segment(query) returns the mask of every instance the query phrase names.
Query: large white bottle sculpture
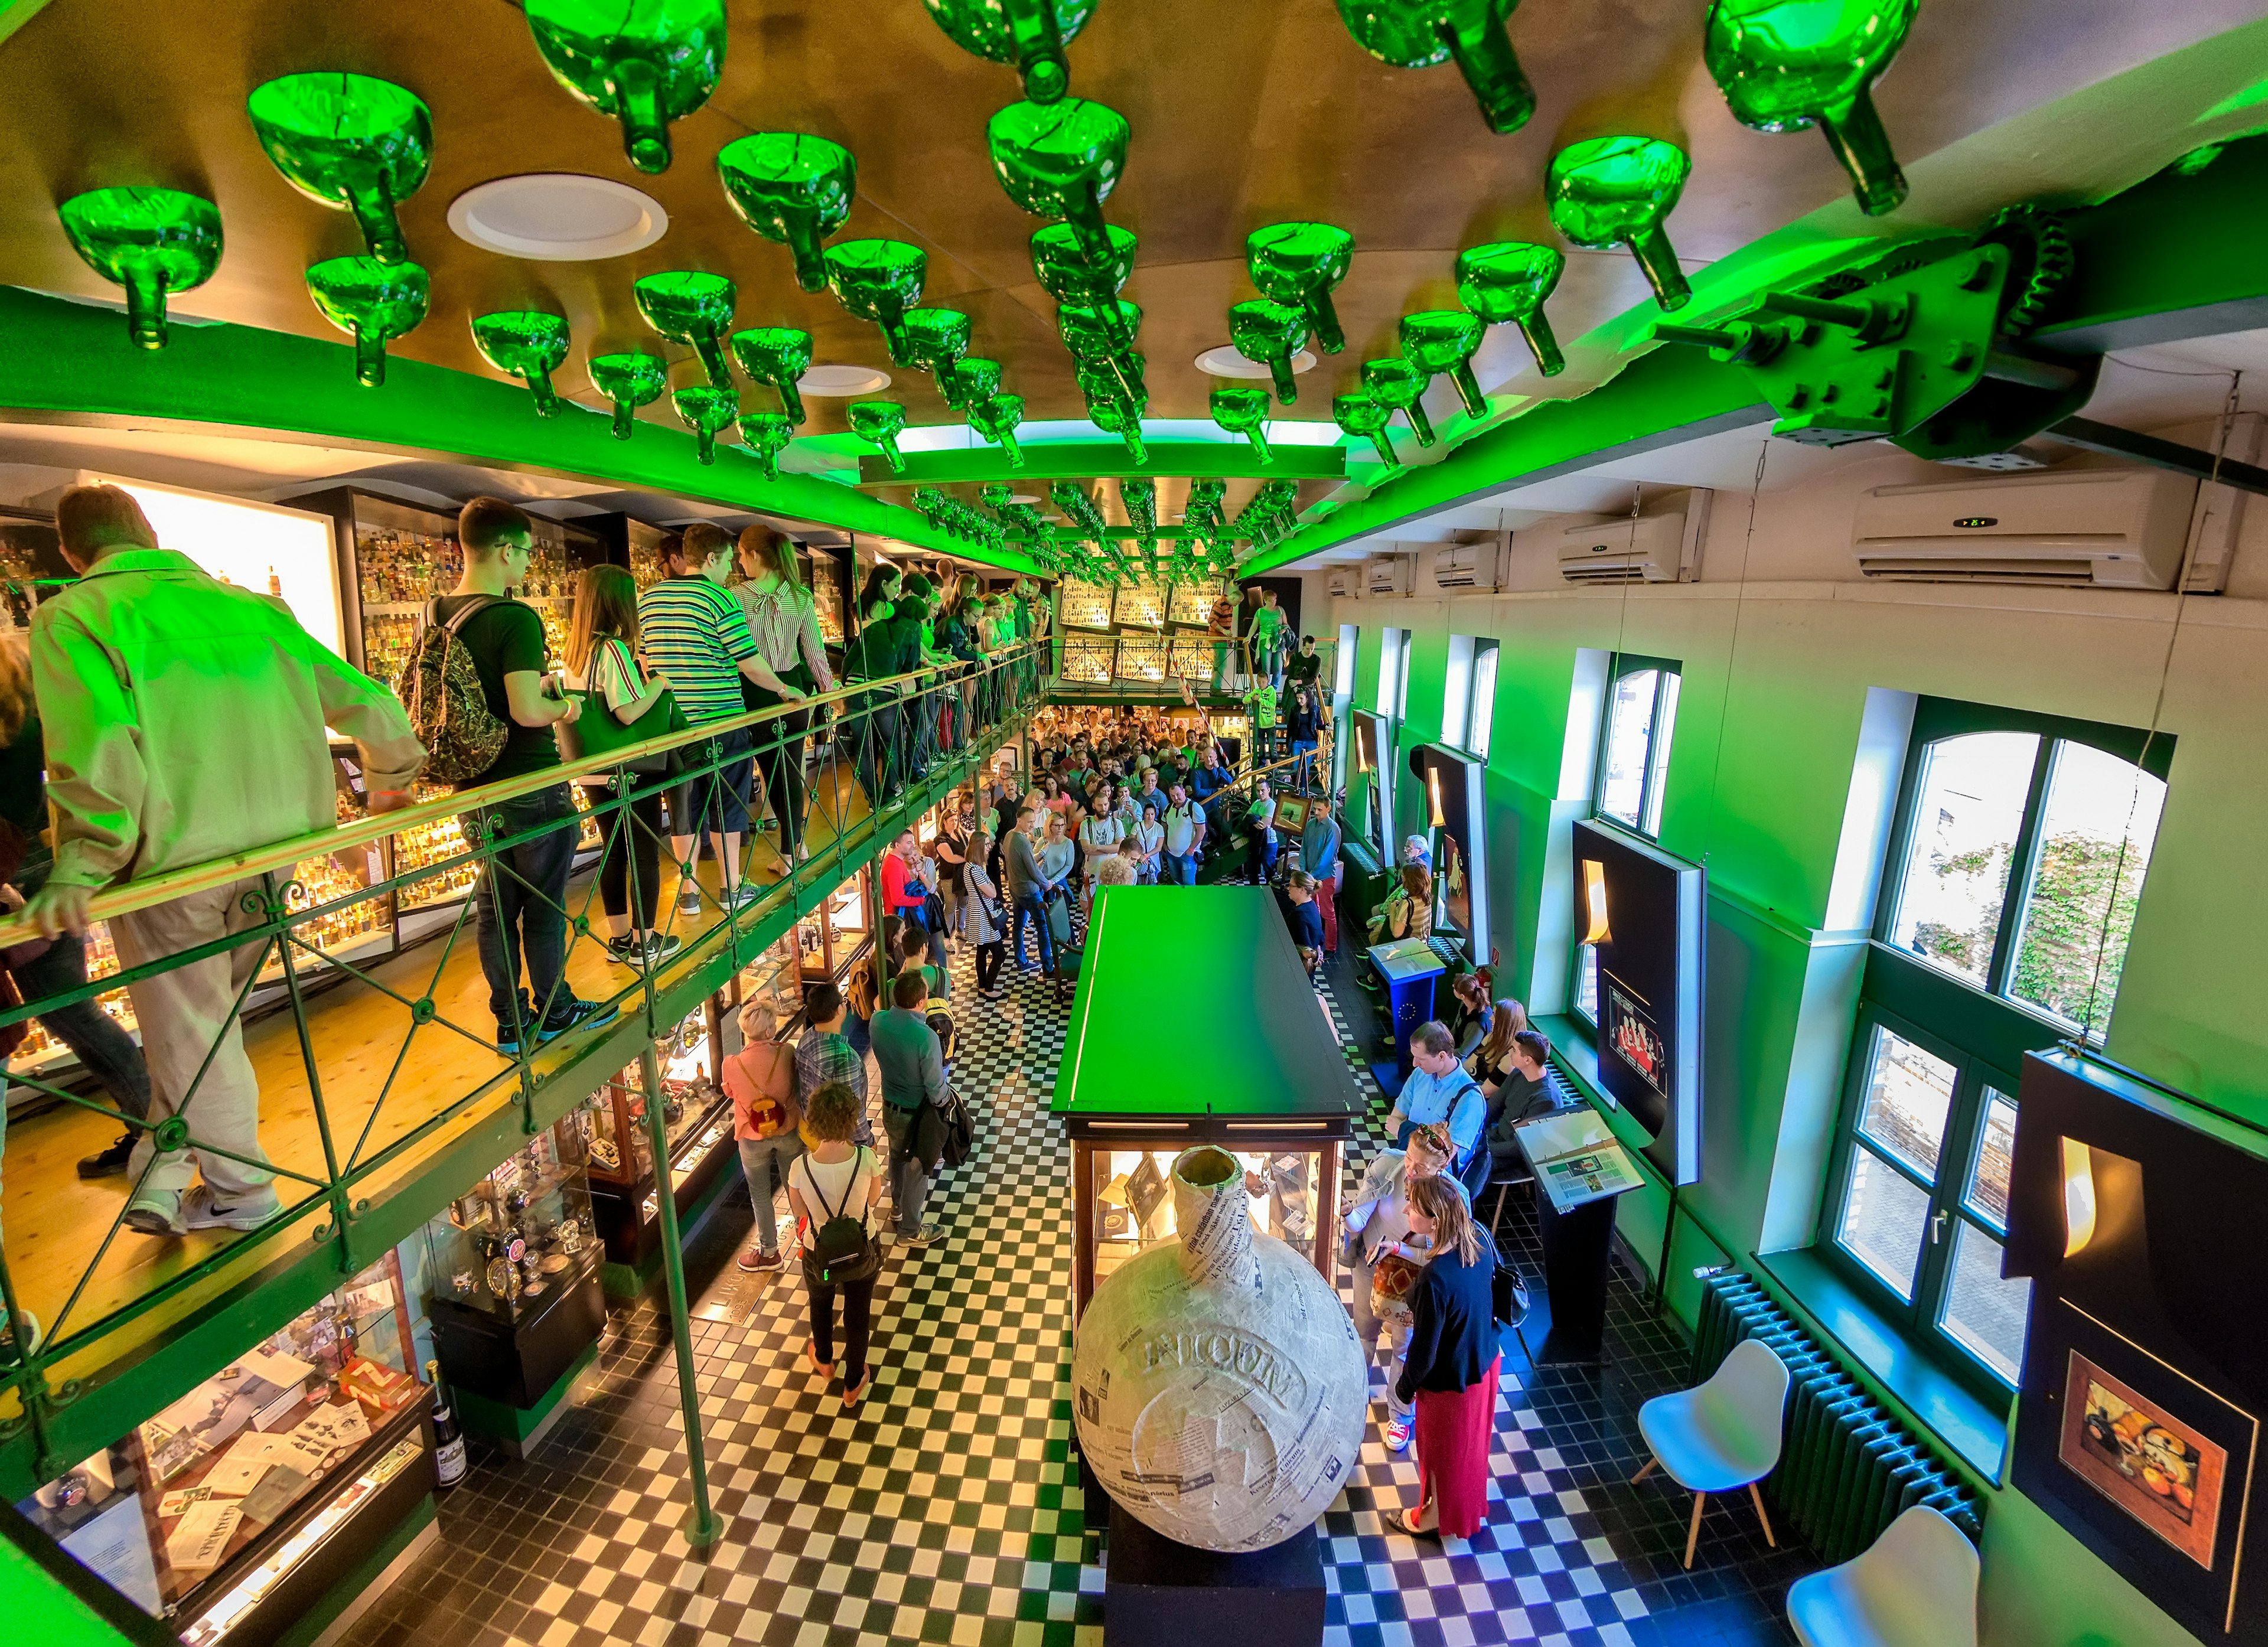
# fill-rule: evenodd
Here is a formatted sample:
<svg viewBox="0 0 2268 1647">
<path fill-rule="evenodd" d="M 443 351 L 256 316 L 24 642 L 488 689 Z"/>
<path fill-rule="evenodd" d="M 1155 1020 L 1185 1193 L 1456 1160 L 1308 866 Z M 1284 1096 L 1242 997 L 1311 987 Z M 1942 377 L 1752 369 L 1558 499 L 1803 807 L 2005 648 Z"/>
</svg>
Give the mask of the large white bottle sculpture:
<svg viewBox="0 0 2268 1647">
<path fill-rule="evenodd" d="M 1283 1241 L 1255 1233 L 1248 1213 L 1242 1167 L 1225 1149 L 1202 1145 L 1179 1156 L 1170 1174 L 1181 1240 L 1156 1245 L 1127 1261 L 1098 1287 L 1077 1330 L 1072 1370 L 1076 1431 L 1084 1454 L 1106 1490 L 1132 1515 L 1162 1535 L 1191 1547 L 1229 1553 L 1265 1549 L 1310 1526 L 1337 1496 L 1359 1457 L 1367 1398 L 1367 1369 L 1344 1305 L 1313 1266 Z"/>
</svg>

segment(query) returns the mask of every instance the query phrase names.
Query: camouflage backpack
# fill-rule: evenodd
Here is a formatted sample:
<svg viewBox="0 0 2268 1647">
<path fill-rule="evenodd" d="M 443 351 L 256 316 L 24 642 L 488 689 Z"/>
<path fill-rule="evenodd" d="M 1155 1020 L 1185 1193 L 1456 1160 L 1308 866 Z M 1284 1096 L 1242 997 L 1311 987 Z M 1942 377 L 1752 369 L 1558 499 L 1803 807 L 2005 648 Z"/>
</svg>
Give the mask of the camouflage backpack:
<svg viewBox="0 0 2268 1647">
<path fill-rule="evenodd" d="M 438 619 L 438 601 L 428 604 L 417 638 L 394 685 L 418 739 L 430 752 L 422 776 L 434 783 L 463 783 L 479 776 L 493 765 L 503 750 L 510 729 L 490 711 L 471 654 L 459 635 L 465 622 L 497 602 L 492 596 L 468 600 L 446 623 Z"/>
</svg>

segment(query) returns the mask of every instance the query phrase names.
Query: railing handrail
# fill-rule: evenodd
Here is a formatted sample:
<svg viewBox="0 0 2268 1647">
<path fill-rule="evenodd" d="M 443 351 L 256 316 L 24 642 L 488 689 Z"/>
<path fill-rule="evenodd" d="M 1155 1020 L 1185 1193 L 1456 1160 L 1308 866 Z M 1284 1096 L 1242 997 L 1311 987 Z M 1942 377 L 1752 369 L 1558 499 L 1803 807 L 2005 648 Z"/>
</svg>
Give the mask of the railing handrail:
<svg viewBox="0 0 2268 1647">
<path fill-rule="evenodd" d="M 429 822 L 455 818 L 475 808 L 490 806 L 587 776 L 613 771 L 638 760 L 762 723 L 935 676 L 942 685 L 950 665 L 930 665 L 907 673 L 840 686 L 832 691 L 739 715 L 476 787 L 181 868 L 150 879 L 114 883 L 97 893 L 90 905 L 89 920 L 103 920 L 293 865 L 301 861 L 362 846 Z M 1046 636 L 960 666 L 975 678 L 1046 646 Z M 0 922 L 0 949 L 39 937 L 32 921 L 19 914 Z"/>
</svg>

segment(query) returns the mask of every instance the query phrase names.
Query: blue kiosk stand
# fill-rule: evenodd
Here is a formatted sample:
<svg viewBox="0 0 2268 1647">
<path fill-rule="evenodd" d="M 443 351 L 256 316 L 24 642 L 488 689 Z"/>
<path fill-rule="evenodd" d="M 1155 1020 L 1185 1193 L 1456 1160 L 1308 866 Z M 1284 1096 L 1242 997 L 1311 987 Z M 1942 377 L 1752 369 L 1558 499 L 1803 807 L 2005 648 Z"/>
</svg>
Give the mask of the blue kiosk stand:
<svg viewBox="0 0 2268 1647">
<path fill-rule="evenodd" d="M 1436 982 L 1447 969 L 1446 962 L 1426 940 L 1420 938 L 1406 938 L 1373 946 L 1366 952 L 1386 983 L 1399 1074 L 1406 1077 L 1413 1067 L 1410 1044 L 1411 1031 L 1432 1017 Z"/>
</svg>

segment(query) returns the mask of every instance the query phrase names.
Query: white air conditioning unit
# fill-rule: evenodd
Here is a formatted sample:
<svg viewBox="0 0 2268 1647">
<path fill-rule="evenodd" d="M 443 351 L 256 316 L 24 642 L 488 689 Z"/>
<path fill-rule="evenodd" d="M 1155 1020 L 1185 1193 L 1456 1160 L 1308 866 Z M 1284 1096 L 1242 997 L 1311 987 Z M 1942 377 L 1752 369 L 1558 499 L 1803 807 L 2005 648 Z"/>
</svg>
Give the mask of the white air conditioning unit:
<svg viewBox="0 0 2268 1647">
<path fill-rule="evenodd" d="M 1363 592 L 1363 567 L 1359 564 L 1333 566 L 1328 570 L 1326 579 L 1326 592 L 1333 598 L 1359 598 Z"/>
<path fill-rule="evenodd" d="M 2150 590 L 2169 590 L 2178 575 L 2198 488 L 2194 479 L 2150 467 L 2062 471 L 1937 485 L 1875 488 L 1859 501 L 1852 543 L 1860 573 L 1866 577 L 1939 582 L 1990 582 Z"/>
<path fill-rule="evenodd" d="M 1371 557 L 1365 564 L 1365 592 L 1370 598 L 1406 597 L 1411 593 L 1413 556 L 1407 555 L 1390 555 Z"/>
<path fill-rule="evenodd" d="M 1603 518 L 1564 528 L 1557 558 L 1562 578 L 1572 585 L 1688 582 L 1697 578 L 1712 493 L 1709 489 L 1694 489 L 1683 494 L 1676 508 L 1660 512 Z"/>
<path fill-rule="evenodd" d="M 1476 540 L 1446 544 L 1434 550 L 1431 558 L 1432 577 L 1435 588 L 1446 594 L 1497 591 L 1500 586 L 1503 536 L 1496 533 L 1480 534 Z"/>
</svg>

